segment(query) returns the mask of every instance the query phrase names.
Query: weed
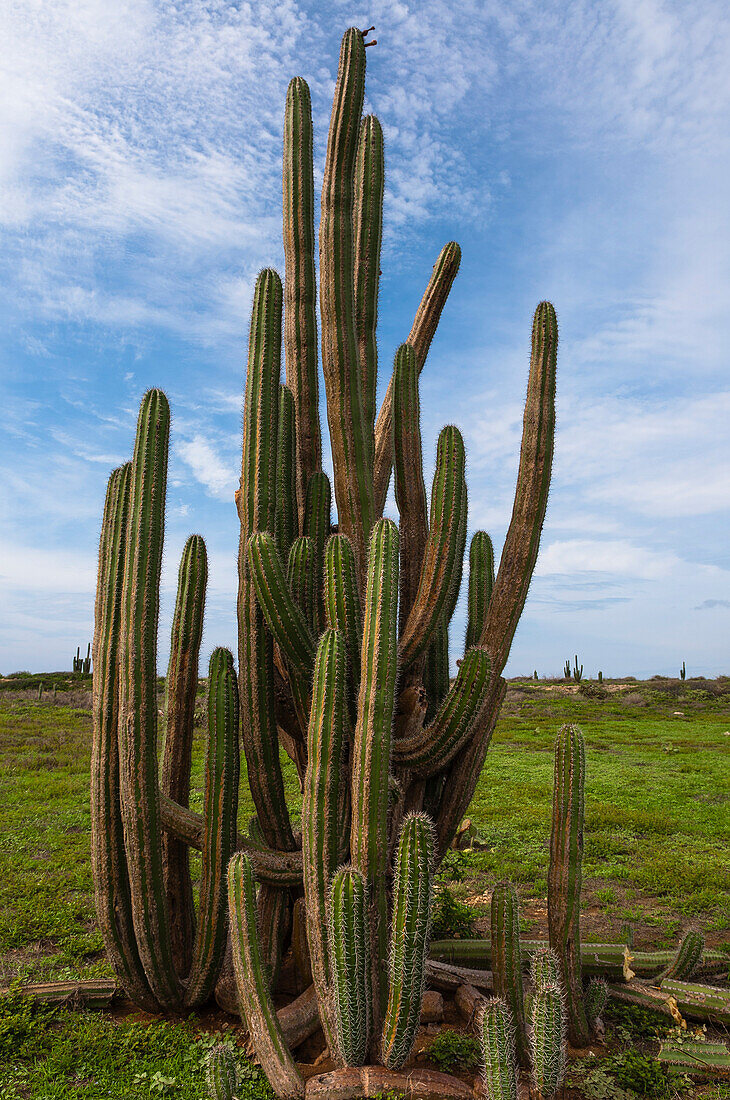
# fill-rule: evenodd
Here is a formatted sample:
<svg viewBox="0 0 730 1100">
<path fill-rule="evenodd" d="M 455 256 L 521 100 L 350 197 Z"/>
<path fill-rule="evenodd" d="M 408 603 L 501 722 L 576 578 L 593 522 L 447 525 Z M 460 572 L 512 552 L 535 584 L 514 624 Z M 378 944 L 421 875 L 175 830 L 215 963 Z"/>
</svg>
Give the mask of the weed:
<svg viewBox="0 0 730 1100">
<path fill-rule="evenodd" d="M 432 938 L 437 939 L 460 939 L 468 938 L 473 935 L 476 916 L 472 909 L 455 898 L 452 892 L 447 886 L 442 886 L 436 895 L 432 911 Z"/>
<path fill-rule="evenodd" d="M 443 1072 L 461 1071 L 471 1069 L 479 1063 L 479 1045 L 476 1038 L 458 1033 L 449 1029 L 445 1029 L 437 1036 L 430 1045 L 427 1051 L 428 1058 Z"/>
</svg>

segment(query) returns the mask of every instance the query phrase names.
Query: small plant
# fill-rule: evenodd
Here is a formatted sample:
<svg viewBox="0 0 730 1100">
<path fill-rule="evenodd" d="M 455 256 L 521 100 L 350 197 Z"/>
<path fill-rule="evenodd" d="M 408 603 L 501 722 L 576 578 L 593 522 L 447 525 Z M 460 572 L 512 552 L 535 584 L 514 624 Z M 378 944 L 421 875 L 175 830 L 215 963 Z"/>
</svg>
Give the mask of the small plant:
<svg viewBox="0 0 730 1100">
<path fill-rule="evenodd" d="M 640 1097 L 654 1098 L 654 1100 L 670 1100 L 674 1093 L 671 1077 L 661 1065 L 651 1056 L 629 1049 L 625 1054 L 617 1056 L 613 1061 L 613 1068 L 615 1080 L 620 1087 L 630 1089 Z"/>
<path fill-rule="evenodd" d="M 436 895 L 432 915 L 432 935 L 434 939 L 465 939 L 472 936 L 476 919 L 476 915 L 470 907 L 458 900 L 447 886 L 443 886 Z"/>
<path fill-rule="evenodd" d="M 479 1061 L 479 1044 L 476 1038 L 456 1032 L 450 1029 L 445 1029 L 435 1038 L 429 1047 L 427 1053 L 429 1059 L 441 1072 L 448 1072 L 468 1070 L 477 1065 Z"/>
</svg>

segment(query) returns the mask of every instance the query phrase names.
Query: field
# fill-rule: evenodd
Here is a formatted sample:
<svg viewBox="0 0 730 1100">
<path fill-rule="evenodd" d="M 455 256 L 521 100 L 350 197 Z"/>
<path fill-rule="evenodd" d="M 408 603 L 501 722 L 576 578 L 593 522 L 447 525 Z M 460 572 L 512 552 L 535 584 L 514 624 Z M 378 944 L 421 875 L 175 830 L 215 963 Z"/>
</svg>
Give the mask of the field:
<svg viewBox="0 0 730 1100">
<path fill-rule="evenodd" d="M 521 893 L 524 931 L 535 937 L 546 930 L 545 888 L 554 737 L 559 724 L 576 721 L 584 730 L 588 748 L 583 938 L 620 941 L 630 923 L 636 947 L 672 947 L 683 928 L 700 927 L 709 945 L 730 947 L 730 680 L 672 682 L 658 678 L 652 681 L 573 685 L 513 680 L 470 812 L 477 834 L 473 850 L 449 854 L 441 877 L 456 905 L 440 905 L 440 919 L 483 932 L 491 887 L 497 878 L 512 878 Z M 0 688 L 0 982 L 37 981 L 109 974 L 95 922 L 89 859 L 89 766 L 91 723 L 88 678 L 47 676 L 3 681 Z M 139 1016 L 56 1012 L 31 1018 L 16 997 L 0 1023 L 0 1100 L 18 1097 L 202 1096 L 200 1065 L 212 1030 L 223 1027 L 224 1017 L 149 1027 Z M 601 1092 L 584 1082 L 574 1096 L 632 1099 L 637 1093 L 615 1083 Z M 254 810 L 243 781 L 240 820 L 244 827 Z M 257 1072 L 251 1068 L 247 1096 L 266 1095 Z M 292 768 L 287 768 L 290 802 L 297 806 L 298 786 Z M 687 1095 L 730 1096 L 719 1084 Z M 200 782 L 202 733 L 199 729 L 194 780 Z M 39 701 L 37 684 L 42 678 L 45 692 Z"/>
</svg>

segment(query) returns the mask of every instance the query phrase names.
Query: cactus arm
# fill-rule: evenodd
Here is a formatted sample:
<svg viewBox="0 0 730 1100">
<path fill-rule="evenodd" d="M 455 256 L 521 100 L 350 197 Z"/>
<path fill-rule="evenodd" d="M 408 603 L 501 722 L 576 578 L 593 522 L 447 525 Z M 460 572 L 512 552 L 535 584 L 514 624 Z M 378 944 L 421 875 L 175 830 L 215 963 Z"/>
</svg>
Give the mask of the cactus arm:
<svg viewBox="0 0 730 1100">
<path fill-rule="evenodd" d="M 450 688 L 449 651 L 448 625 L 443 618 L 435 629 L 426 654 L 423 683 L 428 697 L 428 707 L 425 720 L 430 721 L 448 693 Z"/>
<path fill-rule="evenodd" d="M 432 895 L 433 826 L 426 814 L 412 814 L 405 817 L 399 840 L 396 861 L 389 969 L 389 997 L 383 1025 L 382 1054 L 384 1064 L 391 1069 L 401 1069 L 410 1055 L 418 1028 L 426 976 Z"/>
<path fill-rule="evenodd" d="M 289 890 L 269 884 L 262 884 L 258 890 L 257 901 L 257 924 L 261 953 L 269 979 L 270 988 L 273 993 L 276 988 L 281 964 L 283 943 L 289 931 L 291 922 L 291 900 Z"/>
<path fill-rule="evenodd" d="M 542 302 L 536 309 L 533 323 L 531 360 L 525 409 L 520 460 L 513 511 L 488 609 L 481 642 L 491 653 L 496 673 L 501 673 L 506 663 L 513 638 L 526 598 L 537 556 L 550 485 L 555 425 L 555 388 L 558 333 L 555 311 L 550 303 Z"/>
<path fill-rule="evenodd" d="M 141 402 L 130 481 L 130 503 L 121 609 L 119 721 L 120 795 L 134 925 L 139 953 L 151 990 L 164 1008 L 178 1008 L 183 994 L 173 961 L 169 928 L 169 914 L 162 870 L 162 851 L 159 809 L 157 742 L 157 669 L 156 665 L 160 575 L 164 532 L 164 513 L 170 414 L 167 399 L 161 390 L 150 390 Z"/>
<path fill-rule="evenodd" d="M 346 786 L 346 776 L 342 775 L 342 754 L 348 726 L 346 651 L 344 639 L 339 631 L 328 628 L 321 636 L 315 663 L 308 734 L 308 763 L 305 777 L 302 810 L 304 883 L 306 902 L 307 931 L 313 979 L 317 989 L 323 1026 L 329 1043 L 336 1033 L 331 1000 L 332 973 L 328 935 L 328 892 L 332 878 L 340 862 L 341 835 L 347 831 L 349 822 L 342 820 L 341 787 Z"/>
<path fill-rule="evenodd" d="M 292 543 L 289 553 L 287 567 L 287 579 L 294 600 L 304 614 L 304 618 L 311 631 L 317 631 L 317 621 L 315 563 L 315 553 L 313 540 L 306 536 L 301 536 Z"/>
<path fill-rule="evenodd" d="M 325 473 L 318 471 L 313 474 L 308 483 L 304 521 L 304 535 L 311 538 L 314 551 L 313 581 L 316 613 L 315 634 L 319 634 L 324 625 L 323 564 L 325 545 L 330 535 L 331 491 L 329 479 Z"/>
<path fill-rule="evenodd" d="M 321 438 L 319 418 L 314 215 L 313 142 L 311 102 L 309 88 L 303 78 L 295 77 L 288 86 L 285 111 L 283 167 L 283 232 L 285 263 L 284 299 L 284 342 L 287 384 L 294 398 L 295 410 L 297 527 L 296 534 L 302 532 L 307 484 L 312 474 L 321 468 Z"/>
<path fill-rule="evenodd" d="M 329 627 L 339 629 L 345 639 L 348 663 L 350 687 L 355 699 L 359 690 L 362 635 L 362 610 L 358 585 L 355 559 L 351 543 L 345 535 L 335 534 L 329 540 L 325 549 L 324 588 L 326 617 Z"/>
<path fill-rule="evenodd" d="M 355 868 L 344 868 L 336 872 L 332 882 L 329 907 L 330 948 L 333 972 L 333 1010 L 336 1028 L 336 1049 L 345 1065 L 355 1066 L 365 1064 L 372 1025 L 372 987 L 369 943 L 367 886 L 364 877 Z"/>
<path fill-rule="evenodd" d="M 458 568 L 459 546 L 463 557 L 464 514 L 466 491 L 464 475 L 465 452 L 461 433 L 451 425 L 441 430 L 438 443 L 436 468 L 432 488 L 430 525 L 416 597 L 400 638 L 399 658 L 405 668 L 426 649 L 453 592 L 454 573 Z"/>
<path fill-rule="evenodd" d="M 287 1046 L 271 997 L 268 972 L 261 954 L 261 947 L 256 920 L 255 883 L 252 866 L 247 856 L 239 853 L 233 856 L 228 868 L 228 898 L 234 968 L 240 1005 L 258 1058 L 276 1095 L 283 1100 L 297 1100 L 304 1096 L 304 1082 Z"/>
<path fill-rule="evenodd" d="M 563 1080 L 566 1065 L 565 1024 L 561 989 L 556 985 L 545 985 L 534 994 L 531 1017 L 532 1026 L 531 1033 L 532 1078 L 539 1095 L 545 1100 L 550 1100 L 557 1095 Z"/>
<path fill-rule="evenodd" d="M 122 823 L 119 784 L 118 719 L 120 618 L 118 595 L 123 577 L 131 466 L 128 462 L 111 473 L 108 484 L 101 530 L 95 610 L 93 694 L 93 731 L 91 773 L 91 862 L 95 893 L 97 918 L 109 961 L 118 980 L 130 998 L 147 1011 L 157 1011 L 157 1003 L 151 992 L 138 954 L 134 930 Z"/>
<path fill-rule="evenodd" d="M 187 1007 L 196 1007 L 204 1004 L 212 994 L 223 962 L 228 932 L 228 919 L 225 883 L 228 863 L 236 848 L 239 774 L 239 714 L 238 691 L 232 655 L 227 649 L 217 648 L 211 656 L 209 666 L 208 729 L 203 810 L 204 831 L 202 851 L 198 922 L 191 969 L 186 989 L 185 1002 Z"/>
<path fill-rule="evenodd" d="M 699 965 L 704 951 L 704 938 L 701 933 L 695 930 L 690 930 L 683 938 L 672 961 L 661 974 L 660 978 L 678 979 L 684 981 L 689 980 Z"/>
<path fill-rule="evenodd" d="M 479 712 L 489 685 L 491 663 L 486 650 L 475 648 L 468 651 L 460 665 L 455 682 L 431 723 L 411 737 L 396 741 L 393 748 L 393 758 L 399 765 L 406 767 L 420 777 L 425 778 L 434 775 L 448 765 L 473 732 L 473 720 Z"/>
<path fill-rule="evenodd" d="M 274 538 L 267 532 L 255 532 L 248 542 L 248 559 L 257 596 L 269 629 L 285 655 L 290 669 L 309 677 L 315 656 L 315 643 L 304 613 L 295 601 L 279 556 Z"/>
<path fill-rule="evenodd" d="M 367 115 L 361 122 L 355 162 L 353 226 L 354 248 L 354 287 L 355 321 L 360 368 L 363 420 L 371 453 L 374 448 L 374 430 L 378 356 L 376 337 L 383 211 L 384 172 L 383 135 L 379 120 L 373 115 Z"/>
<path fill-rule="evenodd" d="M 362 32 L 352 27 L 343 37 L 329 132 L 323 181 L 319 238 L 320 258 L 320 302 L 322 357 L 334 473 L 334 488 L 340 527 L 353 543 L 360 578 L 365 574 L 367 542 L 373 521 L 372 453 L 364 420 L 355 321 L 354 296 L 353 214 L 355 156 L 364 94 L 365 52 Z"/>
<path fill-rule="evenodd" d="M 180 563 L 176 604 L 172 627 L 170 656 L 166 681 L 166 725 L 160 772 L 160 792 L 186 807 L 189 797 L 195 703 L 198 684 L 199 656 L 203 630 L 205 592 L 207 581 L 207 557 L 205 544 L 201 536 L 193 535 L 187 540 Z M 182 977 L 190 972 L 195 928 L 195 916 L 188 847 L 169 834 L 162 835 L 163 872 L 170 916 L 170 934 L 176 970 Z"/>
<path fill-rule="evenodd" d="M 387 998 L 387 976 L 376 961 L 387 956 L 387 901 L 386 890 L 388 835 L 388 802 L 392 728 L 397 674 L 397 620 L 399 539 L 397 527 L 391 520 L 379 520 L 373 528 L 370 543 L 361 658 L 361 678 L 353 752 L 351 851 L 353 864 L 365 877 L 369 890 L 373 964 L 372 968 L 374 1028 L 377 1029 Z"/>
<path fill-rule="evenodd" d="M 461 256 L 459 245 L 455 242 L 449 242 L 443 248 L 435 264 L 427 287 L 413 321 L 407 342 L 415 351 L 419 374 L 422 370 L 443 309 L 459 267 Z M 374 498 L 375 516 L 381 516 L 385 505 L 393 459 L 392 423 L 393 407 L 393 378 L 391 377 L 379 412 L 375 429 Z"/>
<path fill-rule="evenodd" d="M 546 945 L 535 950 L 530 957 L 530 973 L 535 991 L 546 985 L 559 985 L 559 968 L 556 953 Z M 525 943 L 520 949 L 525 950 Z"/>
<path fill-rule="evenodd" d="M 580 937 L 580 901 L 582 878 L 585 765 L 585 747 L 582 732 L 577 726 L 565 725 L 558 732 L 555 756 L 555 772 L 548 880 L 548 918 L 550 945 L 557 955 L 564 992 L 568 1034 L 571 1043 L 577 1047 L 586 1046 L 590 1040 L 590 1031 L 583 1000 Z"/>
<path fill-rule="evenodd" d="M 296 487 L 296 458 L 295 407 L 292 393 L 286 385 L 279 385 L 276 472 L 276 499 L 274 532 L 278 551 L 282 561 L 287 561 L 291 544 L 298 535 L 298 521 Z"/>
<path fill-rule="evenodd" d="M 417 595 L 424 553 L 429 533 L 426 493 L 424 482 L 420 426 L 420 408 L 418 388 L 418 368 L 415 352 L 408 344 L 402 344 L 396 353 L 393 374 L 393 455 L 395 477 L 395 497 L 400 519 L 401 555 L 399 629 L 401 635 Z"/>
<path fill-rule="evenodd" d="M 512 884 L 498 883 L 492 893 L 491 911 L 492 965 L 495 993 L 505 1001 L 509 1007 L 514 1029 L 516 1055 L 519 1063 L 526 1069 L 530 1069 L 530 1057 L 525 1020 L 519 921 L 519 906 L 516 892 Z"/>
<path fill-rule="evenodd" d="M 515 1060 L 514 1035 L 510 1013 L 507 1004 L 500 998 L 492 998 L 484 1004 L 479 1020 L 479 1034 L 482 1057 L 482 1079 L 486 1096 L 491 1100 L 518 1100 L 517 1066 Z"/>
<path fill-rule="evenodd" d="M 258 882 L 279 886 L 302 887 L 302 850 L 284 851 L 280 852 L 265 846 L 254 846 L 246 835 L 236 833 L 235 850 L 244 852 L 251 860 Z M 201 815 L 161 795 L 160 800 L 160 814 L 162 828 L 176 836 L 193 849 L 201 851 L 204 843 L 203 838 L 205 823 Z"/>
<path fill-rule="evenodd" d="M 269 269 L 261 272 L 257 280 L 250 329 L 244 412 L 241 485 L 236 498 L 241 527 L 239 550 L 238 630 L 239 642 L 239 690 L 241 706 L 242 741 L 246 757 L 249 786 L 267 843 L 278 849 L 293 850 L 295 845 L 285 798 L 280 762 L 274 694 L 273 643 L 264 623 L 247 560 L 247 542 L 254 531 L 273 531 L 275 522 L 276 449 L 281 329 L 281 284 L 277 273 Z"/>
<path fill-rule="evenodd" d="M 465 645 L 466 650 L 479 643 L 485 626 L 488 607 L 494 583 L 494 557 L 491 537 L 485 531 L 477 531 L 472 538 L 469 558 L 468 621 Z"/>
</svg>

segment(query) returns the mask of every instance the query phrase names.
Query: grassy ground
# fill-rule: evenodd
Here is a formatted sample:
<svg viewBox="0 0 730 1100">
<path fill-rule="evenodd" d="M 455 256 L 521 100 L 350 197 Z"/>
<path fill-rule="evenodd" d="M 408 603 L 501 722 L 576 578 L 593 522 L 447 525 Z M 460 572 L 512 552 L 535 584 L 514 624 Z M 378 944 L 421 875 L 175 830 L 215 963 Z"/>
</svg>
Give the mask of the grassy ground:
<svg viewBox="0 0 730 1100">
<path fill-rule="evenodd" d="M 700 926 L 711 944 L 727 943 L 730 936 L 730 858 L 727 841 L 730 794 L 730 682 L 654 682 L 608 686 L 609 694 L 599 699 L 560 684 L 513 683 L 469 814 L 479 831 L 479 849 L 449 854 L 443 877 L 482 923 L 492 885 L 497 878 L 511 877 L 521 893 L 525 929 L 534 934 L 545 930 L 546 843 L 549 825 L 553 741 L 559 724 L 568 721 L 582 725 L 588 746 L 584 908 L 584 938 L 619 938 L 623 924 L 632 923 L 636 946 L 672 946 L 683 927 Z M 48 675 L 39 702 L 36 679 L 0 683 L 0 981 L 88 977 L 109 973 L 95 923 L 89 859 L 90 684 L 82 677 L 61 677 L 54 701 Z M 50 1097 L 69 1095 L 69 1060 L 83 1033 L 88 1072 L 75 1066 L 75 1095 L 86 1096 L 201 1096 L 198 1067 L 208 1039 L 195 1039 L 179 1025 L 142 1035 L 139 1022 L 60 1013 L 45 1025 L 35 1056 L 24 1062 L 22 1092 L 19 1078 L 0 1077 L 0 1100 L 17 1096 Z M 148 1051 L 133 1059 L 141 1080 L 110 1092 L 102 1082 L 117 1080 L 131 1041 Z M 244 826 L 254 810 L 243 781 L 240 817 Z M 194 781 L 201 782 L 202 730 L 197 731 Z M 301 806 L 292 767 L 286 769 L 291 805 Z M 66 1087 L 50 1085 L 54 1074 Z"/>
</svg>

